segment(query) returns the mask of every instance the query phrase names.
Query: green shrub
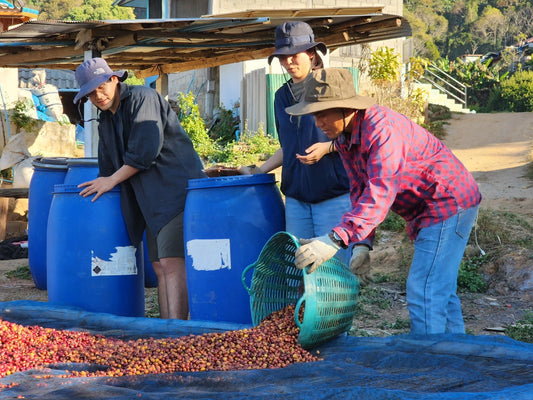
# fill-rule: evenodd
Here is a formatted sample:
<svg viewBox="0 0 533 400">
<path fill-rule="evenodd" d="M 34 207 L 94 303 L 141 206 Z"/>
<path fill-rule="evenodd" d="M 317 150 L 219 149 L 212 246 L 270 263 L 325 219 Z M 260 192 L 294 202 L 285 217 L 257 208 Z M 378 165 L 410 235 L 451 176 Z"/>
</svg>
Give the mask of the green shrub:
<svg viewBox="0 0 533 400">
<path fill-rule="evenodd" d="M 396 232 L 401 232 L 405 230 L 406 224 L 405 220 L 397 214 L 390 210 L 384 221 L 379 226 L 381 229 Z"/>
<path fill-rule="evenodd" d="M 469 243 L 473 245 L 478 245 L 488 253 L 494 253 L 502 249 L 502 247 L 511 248 L 515 248 L 518 246 L 533 249 L 533 227 L 523 218 L 520 215 L 504 211 L 485 209 L 480 209 L 479 212 L 477 222 L 469 239 Z"/>
<path fill-rule="evenodd" d="M 200 115 L 199 108 L 195 102 L 193 93 L 186 94 L 178 93 L 178 116 L 185 131 L 190 138 L 196 150 L 202 159 L 206 168 L 218 164 L 223 164 L 230 167 L 253 164 L 270 157 L 279 147 L 279 142 L 264 132 L 264 127 L 260 126 L 257 132 L 249 131 L 245 128 L 237 142 L 233 137 L 234 121 L 232 112 L 221 108 L 217 112 L 222 116 L 223 122 L 215 133 L 212 128 L 210 137 L 204 121 Z"/>
<path fill-rule="evenodd" d="M 410 320 L 408 317 L 407 319 L 397 318 L 395 322 L 393 323 L 388 322 L 384 322 L 380 325 L 380 329 L 385 329 L 404 330 L 409 330 L 410 326 Z"/>
<path fill-rule="evenodd" d="M 137 78 L 132 70 L 128 70 L 128 76 L 126 80 L 124 81 L 126 84 L 135 85 L 144 85 L 145 81 L 143 78 Z"/>
<path fill-rule="evenodd" d="M 529 112 L 533 111 L 533 71 L 519 71 L 514 74 L 508 79 L 501 82 L 501 96 L 502 102 L 505 107 L 505 109 L 514 112 Z"/>
<path fill-rule="evenodd" d="M 235 140 L 235 125 L 236 123 L 233 110 L 229 110 L 222 107 L 218 107 L 215 111 L 215 119 L 212 124 L 209 130 L 209 137 L 213 140 L 222 145 L 229 143 Z"/>
<path fill-rule="evenodd" d="M 500 86 L 494 86 L 490 91 L 485 108 L 479 110 L 483 112 L 505 111 L 506 106 L 502 100 L 501 94 L 501 90 Z"/>
<path fill-rule="evenodd" d="M 23 129 L 31 131 L 36 123 L 36 120 L 30 117 L 27 113 L 30 110 L 35 108 L 35 106 L 31 100 L 27 98 L 20 98 L 15 102 L 13 110 L 10 113 L 10 117 L 19 129 Z"/>
<path fill-rule="evenodd" d="M 269 158 L 279 147 L 279 143 L 277 140 L 265 133 L 263 126 L 260 126 L 256 132 L 250 131 L 246 129 L 242 132 L 238 141 L 233 141 L 227 144 L 219 154 L 214 163 L 223 163 L 230 166 L 249 165 Z"/>
<path fill-rule="evenodd" d="M 183 128 L 192 141 L 195 148 L 201 158 L 209 160 L 215 156 L 217 152 L 217 148 L 214 142 L 208 136 L 204 120 L 201 118 L 198 105 L 194 101 L 195 97 L 193 93 L 189 92 L 188 94 L 178 93 L 178 103 L 179 111 L 178 115 Z"/>
<path fill-rule="evenodd" d="M 533 311 L 528 311 L 525 315 L 523 319 L 519 321 L 515 324 L 506 328 L 505 331 L 506 335 L 513 339 L 529 343 L 533 343 Z"/>
<path fill-rule="evenodd" d="M 467 62 L 457 58 L 454 62 L 447 59 L 438 60 L 435 65 L 468 87 L 467 94 L 467 98 L 468 107 L 479 112 L 486 112 L 490 111 L 487 105 L 490 100 L 491 93 L 491 89 L 496 87 L 508 77 L 509 72 L 505 70 L 502 63 L 493 64 L 490 59 L 482 63 L 478 60 L 474 62 Z"/>
<path fill-rule="evenodd" d="M 482 293 L 486 291 L 487 287 L 487 283 L 479 271 L 480 267 L 488 261 L 487 255 L 481 255 L 467 258 L 462 261 L 460 265 L 457 282 L 459 290 L 463 292 Z"/>
<path fill-rule="evenodd" d="M 6 272 L 6 276 L 9 278 L 14 279 L 20 279 L 31 280 L 32 278 L 31 272 L 29 266 L 20 266 L 13 270 Z"/>
</svg>

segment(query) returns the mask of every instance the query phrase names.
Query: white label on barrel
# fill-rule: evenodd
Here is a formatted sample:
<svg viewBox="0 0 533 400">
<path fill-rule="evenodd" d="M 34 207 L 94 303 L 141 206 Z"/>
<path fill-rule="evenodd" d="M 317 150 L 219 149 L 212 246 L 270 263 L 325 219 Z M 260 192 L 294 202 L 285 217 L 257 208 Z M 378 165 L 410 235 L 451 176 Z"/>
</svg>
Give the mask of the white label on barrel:
<svg viewBox="0 0 533 400">
<path fill-rule="evenodd" d="M 231 269 L 230 240 L 228 239 L 195 239 L 187 242 L 187 249 L 188 255 L 192 258 L 193 262 L 192 266 L 195 270 L 210 271 L 224 269 Z"/>
<path fill-rule="evenodd" d="M 91 251 L 91 276 L 105 276 L 128 275 L 137 275 L 136 257 L 135 256 L 136 248 L 133 246 L 128 246 L 124 247 L 115 247 L 116 252 L 111 254 L 109 262 L 94 255 L 94 251 Z"/>
</svg>

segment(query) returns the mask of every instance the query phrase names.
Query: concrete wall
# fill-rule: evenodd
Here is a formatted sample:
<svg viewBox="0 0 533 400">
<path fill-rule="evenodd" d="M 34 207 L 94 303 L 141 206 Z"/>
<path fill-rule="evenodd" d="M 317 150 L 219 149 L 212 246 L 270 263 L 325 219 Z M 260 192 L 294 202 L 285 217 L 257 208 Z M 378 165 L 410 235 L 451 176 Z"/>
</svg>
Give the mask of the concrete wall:
<svg viewBox="0 0 533 400">
<path fill-rule="evenodd" d="M 0 108 L 1 122 L 0 124 L 2 136 L 0 140 L 0 153 L 3 148 L 9 139 L 10 135 L 15 133 L 16 127 L 12 122 L 10 116 L 10 111 L 14 106 L 18 98 L 18 69 L 14 68 L 0 68 Z"/>
<path fill-rule="evenodd" d="M 218 90 L 217 86 L 218 80 L 218 68 L 213 68 L 205 69 L 205 68 L 173 74 L 169 74 L 168 85 L 168 99 L 171 103 L 177 101 L 178 93 L 187 93 L 192 92 L 195 96 L 200 109 L 201 113 L 204 118 L 210 118 L 212 114 L 207 110 L 212 110 L 218 106 Z"/>
</svg>

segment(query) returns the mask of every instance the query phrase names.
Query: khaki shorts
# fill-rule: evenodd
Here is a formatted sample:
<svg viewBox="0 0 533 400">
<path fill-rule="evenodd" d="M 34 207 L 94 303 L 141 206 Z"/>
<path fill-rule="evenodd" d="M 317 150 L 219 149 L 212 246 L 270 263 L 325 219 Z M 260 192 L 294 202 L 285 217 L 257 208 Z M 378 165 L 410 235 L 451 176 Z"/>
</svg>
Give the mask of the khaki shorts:
<svg viewBox="0 0 533 400">
<path fill-rule="evenodd" d="M 149 259 L 152 262 L 157 261 L 161 258 L 176 257 L 185 258 L 183 228 L 183 212 L 175 217 L 161 229 L 156 238 L 147 227 L 146 228 L 146 236 Z"/>
</svg>

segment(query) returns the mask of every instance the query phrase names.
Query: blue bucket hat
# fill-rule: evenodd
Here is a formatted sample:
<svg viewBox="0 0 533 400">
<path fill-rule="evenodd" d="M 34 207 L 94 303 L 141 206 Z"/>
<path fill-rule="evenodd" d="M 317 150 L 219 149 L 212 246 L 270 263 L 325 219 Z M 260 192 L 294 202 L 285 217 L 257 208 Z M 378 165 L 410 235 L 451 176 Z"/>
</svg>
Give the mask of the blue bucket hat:
<svg viewBox="0 0 533 400">
<path fill-rule="evenodd" d="M 274 57 L 282 55 L 292 55 L 300 53 L 310 49 L 316 46 L 323 54 L 327 54 L 327 46 L 322 42 L 315 42 L 313 30 L 307 23 L 299 21 L 290 21 L 277 26 L 275 33 L 275 52 L 268 57 L 269 65 Z"/>
<path fill-rule="evenodd" d="M 114 72 L 111 70 L 106 61 L 102 58 L 93 58 L 83 62 L 75 71 L 75 77 L 80 89 L 78 93 L 73 100 L 74 104 L 78 103 L 80 99 L 88 95 L 113 76 L 117 76 L 120 81 L 124 81 L 127 77 L 128 74 L 126 70 L 122 70 Z"/>
</svg>

